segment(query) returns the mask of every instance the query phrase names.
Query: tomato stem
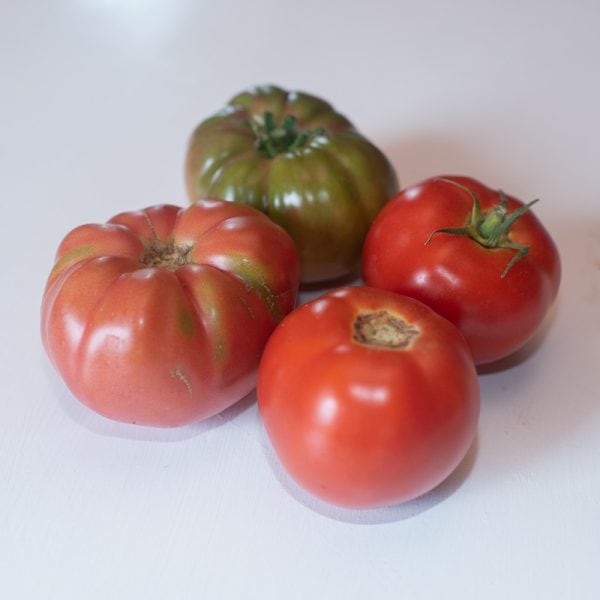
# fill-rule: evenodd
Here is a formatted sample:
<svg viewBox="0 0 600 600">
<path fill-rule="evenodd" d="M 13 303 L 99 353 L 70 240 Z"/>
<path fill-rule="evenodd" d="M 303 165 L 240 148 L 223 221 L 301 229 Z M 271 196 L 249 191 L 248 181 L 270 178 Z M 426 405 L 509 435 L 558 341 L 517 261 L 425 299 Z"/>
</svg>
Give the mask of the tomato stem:
<svg viewBox="0 0 600 600">
<path fill-rule="evenodd" d="M 268 111 L 261 116 L 256 116 L 248 122 L 256 137 L 257 148 L 269 158 L 273 158 L 279 154 L 289 152 L 293 152 L 303 147 L 312 139 L 326 134 L 325 128 L 321 127 L 309 129 L 301 131 L 297 129 L 297 120 L 295 116 L 291 115 L 286 115 L 280 124 L 277 123 L 272 112 Z"/>
<path fill-rule="evenodd" d="M 453 180 L 444 178 L 437 178 L 436 181 L 447 183 L 466 191 L 472 198 L 473 204 L 467 224 L 462 227 L 439 228 L 431 233 L 425 243 L 426 246 L 436 234 L 443 233 L 468 237 L 484 247 L 491 249 L 507 249 L 516 250 L 515 254 L 501 274 L 501 278 L 505 277 L 515 264 L 526 256 L 529 250 L 527 246 L 512 241 L 509 237 L 510 229 L 517 219 L 527 212 L 538 200 L 538 198 L 516 209 L 512 213 L 508 213 L 508 198 L 502 190 L 498 190 L 499 202 L 486 212 L 482 210 L 477 196 L 474 191 L 462 184 Z"/>
</svg>

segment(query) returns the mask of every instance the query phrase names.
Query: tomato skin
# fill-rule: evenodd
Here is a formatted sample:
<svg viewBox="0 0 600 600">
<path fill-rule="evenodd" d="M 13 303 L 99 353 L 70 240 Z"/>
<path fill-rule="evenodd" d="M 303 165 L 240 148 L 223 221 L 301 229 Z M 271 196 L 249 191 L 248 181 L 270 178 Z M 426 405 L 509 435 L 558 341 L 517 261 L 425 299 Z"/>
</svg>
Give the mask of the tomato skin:
<svg viewBox="0 0 600 600">
<path fill-rule="evenodd" d="M 473 200 L 466 191 L 437 178 L 432 178 L 399 193 L 384 209 L 376 219 L 367 236 L 363 254 L 363 278 L 368 285 L 411 296 L 423 302 L 456 325 L 466 337 L 477 364 L 491 363 L 512 354 L 526 343 L 539 327 L 558 292 L 561 271 L 559 254 L 553 240 L 532 211 L 526 212 L 513 223 L 508 234 L 510 241 L 527 246 L 530 251 L 501 276 L 516 252 L 512 249 L 486 248 L 470 238 L 439 232 L 426 244 L 431 234 L 438 229 L 463 227 L 471 214 Z M 471 178 L 453 176 L 443 178 L 460 183 L 476 194 L 483 210 L 489 210 L 499 202 L 499 193 Z M 509 213 L 523 206 L 522 202 L 508 195 Z"/>
<path fill-rule="evenodd" d="M 317 497 L 339 506 L 364 508 L 389 505 L 412 499 L 430 490 L 448 476 L 464 457 L 474 438 L 479 414 L 479 388 L 475 368 L 466 342 L 454 326 L 417 300 L 369 287 L 350 287 L 336 290 L 299 307 L 282 321 L 269 340 L 259 367 L 258 390 L 259 409 L 272 444 L 281 462 L 298 484 Z M 359 342 L 353 336 L 358 316 L 386 311 L 419 329 L 419 333 L 406 349 L 374 346 Z"/>
<path fill-rule="evenodd" d="M 224 109 L 201 122 L 192 133 L 186 155 L 185 177 L 188 196 L 192 201 L 199 197 L 216 197 L 249 205 L 261 210 L 290 234 L 299 249 L 302 281 L 308 283 L 332 280 L 357 270 L 365 236 L 375 216 L 386 202 L 398 191 L 398 181 L 393 167 L 385 155 L 373 144 L 358 132 L 348 120 L 324 100 L 303 92 L 289 91 L 270 85 L 262 85 L 242 92 L 230 100 Z M 257 123 L 264 124 L 265 113 L 272 114 L 274 124 L 282 125 L 286 118 L 294 118 L 294 132 L 307 137 L 300 145 L 281 148 L 269 154 L 261 147 Z"/>
<path fill-rule="evenodd" d="M 42 305 L 42 339 L 49 357 L 75 396 L 93 410 L 114 420 L 153 426 L 175 426 L 212 416 L 240 399 L 254 387 L 259 359 L 267 339 L 279 320 L 295 306 L 299 279 L 298 254 L 289 236 L 257 210 L 219 200 L 204 200 L 184 209 L 167 204 L 118 215 L 103 225 L 82 225 L 68 234 L 58 248 L 56 262 L 47 282 Z M 171 263 L 175 255 L 180 262 Z"/>
</svg>

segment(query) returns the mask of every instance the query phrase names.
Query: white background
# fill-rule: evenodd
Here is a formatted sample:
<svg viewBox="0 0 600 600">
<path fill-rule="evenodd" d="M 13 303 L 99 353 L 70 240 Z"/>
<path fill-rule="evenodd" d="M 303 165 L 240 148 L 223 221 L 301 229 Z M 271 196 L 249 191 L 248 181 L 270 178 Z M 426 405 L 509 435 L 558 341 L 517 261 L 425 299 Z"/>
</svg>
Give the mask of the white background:
<svg viewBox="0 0 600 600">
<path fill-rule="evenodd" d="M 0 366 L 3 393 L 0 408 L 0 597 L 9 599 L 300 598 L 487 598 L 597 599 L 600 595 L 600 182 L 600 35 L 600 3 L 593 1 L 376 1 L 86 0 L 0 1 L 0 153 L 2 273 Z M 57 244 L 70 229 L 83 222 L 103 222 L 117 212 L 163 202 L 185 204 L 181 165 L 190 130 L 244 87 L 266 81 L 326 97 L 391 157 L 404 186 L 441 173 L 469 174 L 526 200 L 542 198 L 535 210 L 558 242 L 565 270 L 559 299 L 538 337 L 516 358 L 481 376 L 482 408 L 478 439 L 459 469 L 436 490 L 409 504 L 376 511 L 342 511 L 312 500 L 291 484 L 273 456 L 252 396 L 209 422 L 166 431 L 115 424 L 95 415 L 75 402 L 49 364 L 39 340 L 39 305 Z"/>
</svg>

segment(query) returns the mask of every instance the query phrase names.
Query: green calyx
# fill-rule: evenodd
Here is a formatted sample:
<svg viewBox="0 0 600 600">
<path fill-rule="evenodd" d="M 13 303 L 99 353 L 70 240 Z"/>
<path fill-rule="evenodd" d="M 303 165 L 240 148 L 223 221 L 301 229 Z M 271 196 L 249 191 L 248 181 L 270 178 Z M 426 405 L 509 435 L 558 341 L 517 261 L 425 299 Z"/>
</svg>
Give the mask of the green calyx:
<svg viewBox="0 0 600 600">
<path fill-rule="evenodd" d="M 258 150 L 264 154 L 269 158 L 273 158 L 279 154 L 295 151 L 303 147 L 312 139 L 319 136 L 325 135 L 326 130 L 321 127 L 299 131 L 297 128 L 297 119 L 292 115 L 286 115 L 280 125 L 276 121 L 272 112 L 267 111 L 261 116 L 255 116 L 249 122 L 251 128 L 256 136 Z"/>
<path fill-rule="evenodd" d="M 470 189 L 462 184 L 452 180 L 439 177 L 436 181 L 444 182 L 455 186 L 469 193 L 473 200 L 473 205 L 468 222 L 464 227 L 452 228 L 443 228 L 433 231 L 426 242 L 426 246 L 437 233 L 444 233 L 468 237 L 484 247 L 492 249 L 510 249 L 516 252 L 500 276 L 504 278 L 516 263 L 527 255 L 529 247 L 509 240 L 509 231 L 514 222 L 529 210 L 538 200 L 538 198 L 508 214 L 508 198 L 500 189 L 498 193 L 500 202 L 487 211 L 482 211 L 477 195 Z"/>
</svg>

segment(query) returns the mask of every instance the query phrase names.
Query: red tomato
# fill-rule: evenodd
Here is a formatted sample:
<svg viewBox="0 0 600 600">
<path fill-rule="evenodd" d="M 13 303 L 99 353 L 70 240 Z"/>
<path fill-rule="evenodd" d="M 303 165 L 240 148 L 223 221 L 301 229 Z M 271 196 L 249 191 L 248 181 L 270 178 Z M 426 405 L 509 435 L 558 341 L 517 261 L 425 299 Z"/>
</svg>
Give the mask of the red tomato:
<svg viewBox="0 0 600 600">
<path fill-rule="evenodd" d="M 477 364 L 489 363 L 513 353 L 527 342 L 538 328 L 557 294 L 560 280 L 560 260 L 555 244 L 540 222 L 522 202 L 466 177 L 431 178 L 403 191 L 386 206 L 375 221 L 366 239 L 363 256 L 363 276 L 368 285 L 408 295 L 425 303 L 457 326 L 466 338 Z"/>
<path fill-rule="evenodd" d="M 283 465 L 299 484 L 314 495 L 334 504 L 349 507 L 375 507 L 406 501 L 427 492 L 447 477 L 464 457 L 474 438 L 479 414 L 479 387 L 475 369 L 467 344 L 454 326 L 417 300 L 369 287 L 352 287 L 333 291 L 297 309 L 282 321 L 267 344 L 259 369 L 258 390 L 259 408 L 273 446 Z"/>
<path fill-rule="evenodd" d="M 185 209 L 170 205 L 154 206 L 144 210 L 119 214 L 103 225 L 83 225 L 70 232 L 59 246 L 55 265 L 48 280 L 42 305 L 42 337 L 47 353 L 75 397 L 94 410 L 114 420 L 157 426 L 173 426 L 215 415 L 253 389 L 259 359 L 267 339 L 278 322 L 295 304 L 299 275 L 298 256 L 290 237 L 257 210 L 230 202 L 206 200 Z"/>
</svg>

